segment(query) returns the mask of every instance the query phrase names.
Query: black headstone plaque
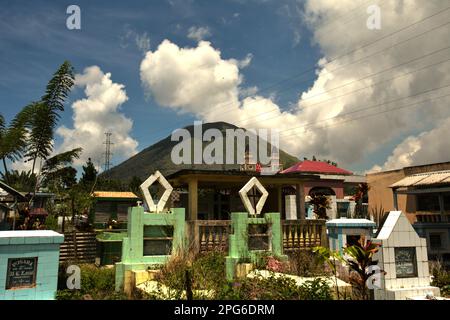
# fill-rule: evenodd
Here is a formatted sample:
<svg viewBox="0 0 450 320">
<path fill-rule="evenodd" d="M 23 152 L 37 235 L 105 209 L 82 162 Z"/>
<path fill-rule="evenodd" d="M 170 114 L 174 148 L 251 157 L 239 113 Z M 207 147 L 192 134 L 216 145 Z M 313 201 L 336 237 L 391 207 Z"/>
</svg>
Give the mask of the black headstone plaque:
<svg viewBox="0 0 450 320">
<path fill-rule="evenodd" d="M 6 290 L 10 289 L 27 288 L 34 287 L 36 284 L 37 262 L 38 257 L 29 257 L 25 258 L 9 258 L 8 261 L 7 277 L 6 286 Z"/>
</svg>

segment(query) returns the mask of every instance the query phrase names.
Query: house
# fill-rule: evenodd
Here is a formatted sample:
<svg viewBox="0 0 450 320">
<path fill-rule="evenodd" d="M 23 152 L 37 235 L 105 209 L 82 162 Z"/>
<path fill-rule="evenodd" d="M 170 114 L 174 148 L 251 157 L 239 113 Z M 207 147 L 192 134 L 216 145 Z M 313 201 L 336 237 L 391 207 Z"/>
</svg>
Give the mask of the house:
<svg viewBox="0 0 450 320">
<path fill-rule="evenodd" d="M 94 200 L 90 215 L 90 222 L 94 224 L 95 227 L 100 228 L 106 228 L 111 220 L 117 221 L 118 227 L 126 228 L 128 209 L 130 207 L 136 206 L 140 198 L 132 192 L 101 191 L 94 191 L 92 195 Z"/>
<path fill-rule="evenodd" d="M 450 162 L 439 163 L 417 166 L 382 172 L 368 174 L 367 178 L 369 185 L 369 208 L 387 211 L 394 210 L 400 210 L 404 212 L 418 234 L 427 239 L 428 254 L 430 260 L 442 259 L 446 264 L 450 264 Z"/>
<path fill-rule="evenodd" d="M 318 175 L 319 179 L 308 181 L 304 183 L 304 195 L 311 196 L 314 194 L 325 195 L 331 197 L 331 208 L 327 214 L 332 218 L 350 217 L 353 211 L 354 206 L 354 202 L 350 201 L 358 184 L 367 182 L 365 176 L 356 175 L 352 172 L 323 161 L 304 160 L 282 171 L 281 174 L 311 174 Z"/>
<path fill-rule="evenodd" d="M 0 230 L 4 230 L 15 229 L 16 219 L 16 215 L 15 213 L 17 209 L 17 204 L 21 202 L 26 202 L 27 200 L 23 194 L 1 181 L 0 182 Z M 12 221 L 8 221 L 8 214 L 12 212 L 12 217 L 13 215 Z"/>
<path fill-rule="evenodd" d="M 286 216 L 286 195 L 290 195 L 294 194 L 296 198 L 297 219 L 305 219 L 305 197 L 304 193 L 305 187 L 305 183 L 315 180 L 319 180 L 320 176 L 309 174 L 287 174 L 262 175 L 256 171 L 232 170 L 225 171 L 221 170 L 212 170 L 184 169 L 167 176 L 167 179 L 174 189 L 173 206 L 180 207 L 185 207 L 187 210 L 187 220 L 230 220 L 230 212 L 240 212 L 245 211 L 239 196 L 238 191 L 255 175 L 269 192 L 269 197 L 263 209 L 263 213 L 268 212 L 280 212 L 283 220 Z M 256 202 L 259 196 L 256 191 L 250 197 Z"/>
</svg>

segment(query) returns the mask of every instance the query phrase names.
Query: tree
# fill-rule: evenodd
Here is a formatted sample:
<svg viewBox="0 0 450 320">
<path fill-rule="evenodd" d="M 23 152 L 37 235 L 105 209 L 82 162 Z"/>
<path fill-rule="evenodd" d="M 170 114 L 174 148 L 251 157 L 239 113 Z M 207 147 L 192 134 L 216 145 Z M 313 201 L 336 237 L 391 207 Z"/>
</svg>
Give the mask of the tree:
<svg viewBox="0 0 450 320">
<path fill-rule="evenodd" d="M 76 169 L 70 166 L 76 158 L 77 160 L 82 152 L 82 148 L 76 148 L 69 151 L 63 152 L 52 157 L 46 160 L 43 165 L 41 174 L 42 184 L 48 186 L 56 191 L 69 188 L 76 184 Z"/>
<path fill-rule="evenodd" d="M 36 175 L 31 173 L 31 171 L 23 171 L 13 170 L 6 173 L 2 173 L 1 176 L 2 180 L 6 181 L 10 186 L 17 190 L 28 193 L 33 191 L 36 183 Z"/>
<path fill-rule="evenodd" d="M 328 218 L 326 212 L 327 214 L 326 210 L 331 208 L 330 205 L 330 200 L 328 196 L 313 193 L 310 197 L 311 197 L 310 203 L 314 206 L 314 212 L 320 220 L 321 219 L 326 219 Z"/>
<path fill-rule="evenodd" d="M 37 158 L 41 158 L 45 160 L 51 153 L 53 149 L 53 138 L 54 130 L 60 117 L 58 111 L 64 111 L 64 102 L 68 95 L 74 83 L 74 75 L 73 68 L 69 62 L 65 61 L 57 70 L 47 85 L 45 94 L 40 101 L 34 102 L 30 105 L 33 116 L 30 122 L 30 134 L 28 142 L 28 150 L 27 157 L 29 161 L 33 161 L 32 169 L 32 173 L 34 173 Z"/>
<path fill-rule="evenodd" d="M 141 194 L 140 185 L 144 182 L 139 177 L 135 176 L 133 176 L 129 184 L 130 191 L 131 191 L 135 194 L 139 196 Z"/>
<path fill-rule="evenodd" d="M 90 157 L 88 160 L 86 163 L 86 165 L 82 166 L 82 168 L 83 172 L 79 182 L 81 186 L 83 186 L 86 190 L 90 190 L 92 188 L 96 181 L 98 172 L 95 167 Z"/>
<path fill-rule="evenodd" d="M 3 173 L 7 180 L 8 177 L 8 170 L 6 160 L 9 160 L 13 162 L 21 159 L 24 152 L 27 146 L 27 126 L 30 120 L 30 111 L 28 107 L 25 107 L 17 114 L 7 127 L 3 115 L 0 115 L 0 159 L 2 160 L 4 169 Z M 4 180 L 8 183 L 10 181 Z"/>
</svg>

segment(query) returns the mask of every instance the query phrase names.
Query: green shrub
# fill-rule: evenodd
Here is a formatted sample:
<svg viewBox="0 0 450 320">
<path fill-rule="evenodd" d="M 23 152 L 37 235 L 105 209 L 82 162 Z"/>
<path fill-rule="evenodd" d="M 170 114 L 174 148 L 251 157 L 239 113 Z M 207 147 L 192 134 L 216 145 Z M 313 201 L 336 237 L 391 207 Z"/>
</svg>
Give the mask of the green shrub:
<svg viewBox="0 0 450 320">
<path fill-rule="evenodd" d="M 306 281 L 300 286 L 299 291 L 299 295 L 301 300 L 332 300 L 333 298 L 331 289 L 326 280 L 322 278 L 315 278 L 314 280 L 310 280 Z"/>
<path fill-rule="evenodd" d="M 170 260 L 163 266 L 156 278 L 158 282 L 158 292 L 148 297 L 156 299 L 180 299 L 185 298 L 185 294 L 188 285 L 187 278 L 188 274 L 191 280 L 189 284 L 193 294 L 193 299 L 203 299 L 208 297 L 198 293 L 199 290 L 205 290 L 217 292 L 226 284 L 225 259 L 225 253 L 218 251 L 198 254 L 197 256 L 191 256 L 185 253 L 172 256 Z M 170 289 L 164 293 L 162 285 Z"/>
<path fill-rule="evenodd" d="M 299 276 L 303 277 L 322 276 L 327 274 L 324 263 L 320 259 L 317 254 L 309 250 L 300 250 L 289 254 L 289 273 Z"/>
<path fill-rule="evenodd" d="M 433 286 L 439 287 L 441 291 L 441 295 L 446 297 L 450 296 L 450 272 L 443 267 L 442 263 L 438 261 L 432 265 L 431 272 L 433 276 L 433 280 L 431 284 Z"/>
<path fill-rule="evenodd" d="M 59 276 L 59 286 L 60 290 L 57 291 L 57 300 L 78 300 L 82 299 L 105 300 L 109 300 L 126 299 L 126 296 L 122 293 L 115 292 L 115 269 L 113 268 L 98 267 L 91 264 L 82 264 L 79 265 L 81 273 L 81 281 L 79 290 L 73 290 L 65 289 L 67 276 L 65 273 L 65 266 L 60 267 L 61 272 Z"/>
<path fill-rule="evenodd" d="M 269 277 L 265 278 L 259 275 L 253 278 L 246 278 L 241 280 L 241 281 L 230 283 L 224 286 L 217 296 L 218 299 L 229 300 L 294 300 L 299 299 L 299 289 L 294 280 L 290 278 L 282 276 L 276 276 L 273 272 Z"/>
</svg>

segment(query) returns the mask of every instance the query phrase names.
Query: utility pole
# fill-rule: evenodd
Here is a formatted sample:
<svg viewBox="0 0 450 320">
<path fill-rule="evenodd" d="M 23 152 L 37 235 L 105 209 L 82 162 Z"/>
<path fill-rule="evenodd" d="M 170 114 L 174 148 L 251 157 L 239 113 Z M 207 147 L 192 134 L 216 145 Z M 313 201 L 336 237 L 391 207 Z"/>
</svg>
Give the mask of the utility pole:
<svg viewBox="0 0 450 320">
<path fill-rule="evenodd" d="M 111 141 L 111 137 L 112 133 L 110 132 L 106 132 L 105 134 L 106 138 L 105 142 L 102 144 L 105 144 L 104 163 L 104 172 L 108 171 L 110 168 L 112 164 L 111 161 L 112 152 L 111 151 L 111 145 L 115 143 L 112 143 Z"/>
</svg>

